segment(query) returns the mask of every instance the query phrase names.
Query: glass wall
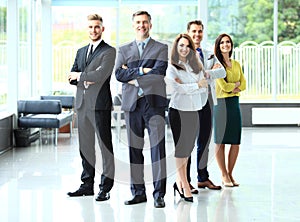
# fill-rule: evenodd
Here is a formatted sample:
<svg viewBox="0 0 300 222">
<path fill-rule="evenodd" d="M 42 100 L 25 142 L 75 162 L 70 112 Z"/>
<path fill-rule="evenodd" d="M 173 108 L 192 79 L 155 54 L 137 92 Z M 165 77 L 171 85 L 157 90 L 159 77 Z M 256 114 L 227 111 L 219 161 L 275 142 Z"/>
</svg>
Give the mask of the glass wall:
<svg viewBox="0 0 300 222">
<path fill-rule="evenodd" d="M 6 59 L 7 51 L 7 46 L 6 42 L 7 38 L 7 0 L 0 0 L 0 111 L 5 109 L 7 101 L 7 57 Z"/>
<path fill-rule="evenodd" d="M 53 59 L 55 69 L 53 79 L 55 92 L 60 91 L 68 91 L 63 93 L 69 93 L 73 91 L 75 87 L 68 84 L 65 73 L 70 70 L 72 65 L 78 48 L 88 44 L 89 42 L 86 26 L 87 15 L 91 13 L 98 13 L 103 17 L 105 29 L 103 35 L 103 39 L 110 44 L 115 47 L 134 40 L 135 36 L 132 26 L 132 13 L 138 10 L 146 10 L 152 15 L 152 25 L 151 36 L 155 39 L 162 41 L 171 45 L 176 35 L 186 31 L 186 22 L 197 18 L 197 9 L 196 5 L 179 5 L 173 4 L 171 8 L 170 5 L 149 5 L 145 6 L 131 4 L 120 7 L 68 7 L 67 11 L 64 6 L 52 7 L 53 19 L 53 44 L 54 48 Z M 112 93 L 116 95 L 120 87 L 112 74 Z"/>
<path fill-rule="evenodd" d="M 31 96 L 32 85 L 32 81 L 31 74 L 32 74 L 31 57 L 32 53 L 31 48 L 32 44 L 31 43 L 32 36 L 31 35 L 31 17 L 32 13 L 31 8 L 31 0 L 23 0 L 19 2 L 18 6 L 19 11 L 18 16 L 19 28 L 18 32 L 19 36 L 18 64 L 19 64 L 18 69 L 18 89 L 19 93 L 18 94 L 18 98 L 22 99 L 27 98 Z"/>
<path fill-rule="evenodd" d="M 0 107 L 2 111 L 11 99 L 6 97 L 15 93 L 13 100 L 39 95 L 45 86 L 45 71 L 53 77 L 52 91 L 63 93 L 74 93 L 75 87 L 70 86 L 66 80 L 66 72 L 71 69 L 77 49 L 89 43 L 86 28 L 86 16 L 90 13 L 98 13 L 103 16 L 106 29 L 103 37 L 105 41 L 115 47 L 134 39 L 134 35 L 131 23 L 131 16 L 134 11 L 147 9 L 152 16 L 153 28 L 151 32 L 153 38 L 166 42 L 170 44 L 178 33 L 185 32 L 187 21 L 200 18 L 204 21 L 205 39 L 206 47 L 212 47 L 217 36 L 221 33 L 226 32 L 232 36 L 235 44 L 234 57 L 240 61 L 247 77 L 248 87 L 242 98 L 248 99 L 287 100 L 291 99 L 300 100 L 299 60 L 300 56 L 300 1 L 284 0 L 279 1 L 267 0 L 258 1 L 254 0 L 218 0 L 156 1 L 120 0 L 109 1 L 51 0 L 52 4 L 61 5 L 49 7 L 52 12 L 52 53 L 51 58 L 42 58 L 42 41 L 42 32 L 48 24 L 42 25 L 42 9 L 45 4 L 50 5 L 49 1 L 35 0 L 0 0 Z M 15 57 L 7 57 L 7 34 L 8 27 L 18 30 L 11 32 L 18 43 Z M 15 4 L 17 9 L 15 21 L 7 20 L 7 7 Z M 274 2 L 278 2 L 278 20 L 277 33 L 274 28 Z M 16 80 L 15 86 L 16 90 L 11 92 L 7 85 L 10 80 Z M 119 84 L 112 78 L 113 94 L 119 90 Z M 8 76 L 8 69 L 16 63 L 17 67 Z M 53 61 L 42 68 L 42 61 Z M 198 11 L 206 11 L 207 6 L 207 14 L 201 15 Z M 274 42 L 274 34 L 278 40 L 278 46 Z M 83 5 L 87 2 L 91 7 Z M 11 79 L 12 75 L 17 77 Z M 17 63 L 13 58 L 17 58 Z"/>
<path fill-rule="evenodd" d="M 143 6 L 135 1 L 124 0 L 117 4 L 113 2 L 110 7 L 75 7 L 67 6 L 68 10 L 63 6 L 53 7 L 53 44 L 55 48 L 53 58 L 54 63 L 53 67 L 57 67 L 54 73 L 53 79 L 55 90 L 70 89 L 65 78 L 65 71 L 70 69 L 77 49 L 88 43 L 87 34 L 85 29 L 86 15 L 94 12 L 103 15 L 106 30 L 103 38 L 112 45 L 116 47 L 134 39 L 134 34 L 132 29 L 131 18 L 132 13 L 138 10 L 148 10 L 152 16 L 153 27 L 151 33 L 152 37 L 170 45 L 177 34 L 186 31 L 186 23 L 199 17 L 204 20 L 204 32 L 206 37 L 203 42 L 202 46 L 213 50 L 214 42 L 218 35 L 222 33 L 227 33 L 232 36 L 235 48 L 233 56 L 242 64 L 247 81 L 247 89 L 241 98 L 247 100 L 279 100 L 300 99 L 300 81 L 296 74 L 299 70 L 299 59 L 300 54 L 299 45 L 300 33 L 299 14 L 300 8 L 299 3 L 289 0 L 279 1 L 278 8 L 278 36 L 274 31 L 274 0 L 259 1 L 253 0 L 213 0 L 207 1 L 207 5 L 202 1 L 190 1 L 185 4 L 181 1 L 161 1 L 158 5 L 157 1 L 143 1 Z M 112 75 L 112 93 L 118 93 L 120 86 Z M 197 11 L 206 11 L 202 8 L 207 6 L 207 18 Z M 274 33 L 278 41 L 278 47 L 274 41 Z M 59 55 L 64 50 L 64 54 Z"/>
<path fill-rule="evenodd" d="M 43 86 L 41 79 L 42 75 L 43 75 L 42 64 L 42 57 L 43 59 L 42 50 L 42 5 L 41 0 L 36 0 L 35 3 L 35 9 L 32 13 L 32 27 L 33 31 L 32 40 L 32 57 L 34 61 L 32 63 L 32 79 L 35 80 L 33 85 L 32 88 L 32 92 L 33 96 L 36 92 L 42 92 Z"/>
<path fill-rule="evenodd" d="M 41 57 L 39 53 L 38 54 L 40 35 L 41 32 L 38 28 L 41 20 L 38 14 L 41 9 L 41 0 L 0 0 L 0 72 L 0 111 L 15 113 L 17 106 L 17 100 L 20 99 L 29 98 L 38 95 L 39 91 L 36 86 L 39 85 L 39 80 L 40 76 L 38 74 Z"/>
</svg>

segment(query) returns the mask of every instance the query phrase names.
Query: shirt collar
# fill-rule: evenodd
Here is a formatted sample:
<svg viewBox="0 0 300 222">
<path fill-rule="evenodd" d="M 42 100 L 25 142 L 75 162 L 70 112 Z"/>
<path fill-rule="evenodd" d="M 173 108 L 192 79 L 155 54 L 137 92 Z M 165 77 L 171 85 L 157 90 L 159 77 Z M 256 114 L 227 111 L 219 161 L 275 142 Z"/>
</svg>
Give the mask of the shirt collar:
<svg viewBox="0 0 300 222">
<path fill-rule="evenodd" d="M 150 35 L 149 37 L 142 41 L 135 40 L 137 45 L 138 45 L 142 42 L 146 43 L 145 44 L 145 46 L 144 46 L 145 48 L 150 39 Z"/>
<path fill-rule="evenodd" d="M 93 45 L 93 51 L 97 48 L 100 43 L 101 43 L 102 39 L 99 39 L 99 40 L 95 42 L 91 42 L 90 45 Z"/>
</svg>

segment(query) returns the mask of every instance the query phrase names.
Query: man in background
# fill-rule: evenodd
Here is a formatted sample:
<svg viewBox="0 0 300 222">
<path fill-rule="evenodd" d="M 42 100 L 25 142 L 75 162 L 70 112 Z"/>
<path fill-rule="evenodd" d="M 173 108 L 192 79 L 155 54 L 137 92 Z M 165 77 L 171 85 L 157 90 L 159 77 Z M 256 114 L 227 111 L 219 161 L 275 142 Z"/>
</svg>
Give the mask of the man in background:
<svg viewBox="0 0 300 222">
<path fill-rule="evenodd" d="M 207 169 L 209 146 L 211 138 L 212 128 L 212 109 L 217 100 L 216 98 L 215 85 L 214 79 L 227 77 L 225 70 L 216 57 L 212 51 L 205 49 L 201 47 L 201 42 L 203 38 L 203 33 L 204 27 L 202 21 L 198 20 L 194 20 L 187 23 L 187 33 L 192 39 L 199 54 L 199 57 L 204 67 L 205 72 L 205 76 L 209 81 L 208 93 L 202 93 L 201 101 L 203 101 L 203 105 L 202 110 L 199 110 L 198 112 L 200 123 L 199 133 L 197 141 L 197 184 L 198 188 L 208 188 L 214 190 L 220 190 L 222 186 L 216 186 L 209 178 L 209 174 Z M 187 172 L 188 181 L 191 182 L 190 172 L 191 156 L 188 161 Z M 190 186 L 192 193 L 197 194 L 198 190 L 193 187 L 190 182 Z"/>
</svg>

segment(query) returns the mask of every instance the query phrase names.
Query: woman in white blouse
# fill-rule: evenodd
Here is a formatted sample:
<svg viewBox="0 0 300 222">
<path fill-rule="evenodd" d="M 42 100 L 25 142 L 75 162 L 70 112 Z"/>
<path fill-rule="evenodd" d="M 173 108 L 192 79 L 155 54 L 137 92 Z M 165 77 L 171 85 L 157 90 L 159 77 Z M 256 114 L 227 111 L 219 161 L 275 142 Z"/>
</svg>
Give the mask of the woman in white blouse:
<svg viewBox="0 0 300 222">
<path fill-rule="evenodd" d="M 193 199 L 187 178 L 186 170 L 188 158 L 193 150 L 199 126 L 199 119 L 197 111 L 202 109 L 201 93 L 206 93 L 208 84 L 206 79 L 204 78 L 203 67 L 197 56 L 194 44 L 191 38 L 186 34 L 179 34 L 176 38 L 173 45 L 171 56 L 171 63 L 168 67 L 165 79 L 166 83 L 171 90 L 171 97 L 169 105 L 169 119 L 175 145 L 175 157 L 177 170 L 176 181 L 174 184 L 174 196 L 178 192 L 181 197 L 186 201 L 193 202 Z"/>
</svg>

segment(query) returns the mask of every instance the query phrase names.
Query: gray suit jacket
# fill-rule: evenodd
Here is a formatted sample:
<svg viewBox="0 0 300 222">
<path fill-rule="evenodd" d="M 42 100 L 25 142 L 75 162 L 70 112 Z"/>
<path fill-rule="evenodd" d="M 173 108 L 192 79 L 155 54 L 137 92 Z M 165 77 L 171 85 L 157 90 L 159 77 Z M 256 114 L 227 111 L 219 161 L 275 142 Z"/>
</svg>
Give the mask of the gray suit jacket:
<svg viewBox="0 0 300 222">
<path fill-rule="evenodd" d="M 120 47 L 118 51 L 117 59 L 115 69 L 116 69 L 115 74 L 117 80 L 123 83 L 122 88 L 122 110 L 127 111 L 134 111 L 136 107 L 136 102 L 138 98 L 138 93 L 139 87 L 142 88 L 145 97 L 150 106 L 155 107 L 167 107 L 166 92 L 166 86 L 164 80 L 164 75 L 165 77 L 168 61 L 168 47 L 167 45 L 154 40 L 150 38 L 140 58 L 137 45 L 135 41 Z M 153 69 L 149 73 L 142 75 L 139 74 L 140 67 Z M 127 83 L 132 80 L 137 80 L 138 86 Z M 129 69 L 123 69 L 121 65 L 126 65 Z"/>
<path fill-rule="evenodd" d="M 76 109 L 80 108 L 82 104 L 84 98 L 84 102 L 88 109 L 95 110 L 112 110 L 112 98 L 110 88 L 110 80 L 111 76 L 114 66 L 116 54 L 116 49 L 106 43 L 102 40 L 96 49 L 94 49 L 93 55 L 89 61 L 86 61 L 86 57 L 88 48 L 88 45 L 78 50 L 73 66 L 71 71 L 82 72 L 79 81 L 74 83 L 77 84 L 76 101 Z M 89 87 L 85 89 L 84 81 L 95 82 L 95 84 L 87 86 Z"/>
</svg>

